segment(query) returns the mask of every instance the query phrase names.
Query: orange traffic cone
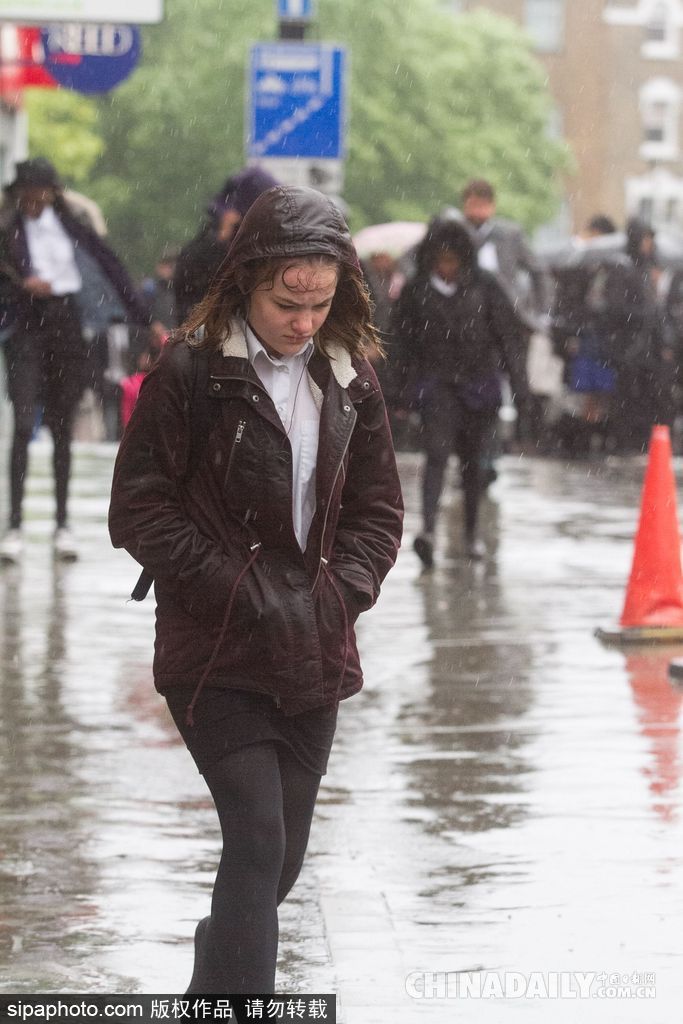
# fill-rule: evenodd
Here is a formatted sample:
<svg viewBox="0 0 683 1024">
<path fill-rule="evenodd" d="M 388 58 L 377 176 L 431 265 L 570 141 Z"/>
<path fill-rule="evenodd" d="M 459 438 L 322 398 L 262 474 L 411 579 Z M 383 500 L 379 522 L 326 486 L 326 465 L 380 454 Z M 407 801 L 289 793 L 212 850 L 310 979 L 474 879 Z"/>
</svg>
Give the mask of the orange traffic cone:
<svg viewBox="0 0 683 1024">
<path fill-rule="evenodd" d="M 640 517 L 635 543 L 634 557 L 623 610 L 618 629 L 599 629 L 596 634 L 603 640 L 619 642 L 639 642 L 683 640 L 683 575 L 681 567 L 680 541 L 676 501 L 676 490 L 672 464 L 669 427 L 659 425 L 653 427 L 642 495 Z"/>
</svg>

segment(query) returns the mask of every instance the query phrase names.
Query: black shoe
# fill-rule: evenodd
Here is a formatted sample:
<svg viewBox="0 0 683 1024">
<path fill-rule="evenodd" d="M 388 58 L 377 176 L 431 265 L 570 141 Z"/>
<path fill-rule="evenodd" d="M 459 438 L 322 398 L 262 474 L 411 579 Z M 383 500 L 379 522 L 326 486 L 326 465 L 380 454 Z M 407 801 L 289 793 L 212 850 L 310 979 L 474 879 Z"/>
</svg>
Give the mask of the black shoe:
<svg viewBox="0 0 683 1024">
<path fill-rule="evenodd" d="M 413 545 L 413 549 L 420 559 L 425 569 L 432 569 L 434 562 L 433 554 L 434 552 L 434 546 L 432 538 L 429 534 L 420 534 L 414 540 Z"/>
</svg>

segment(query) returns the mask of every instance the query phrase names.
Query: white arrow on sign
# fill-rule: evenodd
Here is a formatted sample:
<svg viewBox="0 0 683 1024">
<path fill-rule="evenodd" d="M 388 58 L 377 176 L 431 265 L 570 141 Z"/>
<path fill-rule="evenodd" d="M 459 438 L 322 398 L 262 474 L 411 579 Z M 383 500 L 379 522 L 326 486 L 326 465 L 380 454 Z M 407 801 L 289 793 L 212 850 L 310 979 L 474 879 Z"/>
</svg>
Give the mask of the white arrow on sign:
<svg viewBox="0 0 683 1024">
<path fill-rule="evenodd" d="M 280 0 L 279 7 L 279 15 L 284 18 L 300 19 L 308 14 L 307 7 L 309 7 L 304 0 Z"/>
</svg>

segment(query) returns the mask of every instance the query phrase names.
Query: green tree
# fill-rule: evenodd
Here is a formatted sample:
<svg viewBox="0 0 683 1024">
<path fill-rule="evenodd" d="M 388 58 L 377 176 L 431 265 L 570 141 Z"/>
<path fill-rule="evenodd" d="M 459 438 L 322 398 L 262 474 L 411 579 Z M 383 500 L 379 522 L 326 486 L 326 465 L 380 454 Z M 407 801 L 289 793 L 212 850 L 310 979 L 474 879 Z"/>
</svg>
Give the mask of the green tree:
<svg viewBox="0 0 683 1024">
<path fill-rule="evenodd" d="M 570 165 L 565 144 L 549 138 L 547 130 L 552 104 L 545 83 L 545 72 L 531 51 L 529 41 L 513 21 L 482 10 L 456 16 L 444 11 L 432 0 L 388 0 L 365 6 L 357 0 L 320 0 L 321 20 L 330 35 L 348 43 L 352 50 L 351 116 L 346 197 L 356 217 L 368 223 L 391 219 L 426 219 L 443 204 L 456 204 L 463 185 L 472 177 L 486 177 L 496 186 L 500 211 L 522 222 L 529 230 L 551 218 L 557 209 L 560 171 Z"/>
<path fill-rule="evenodd" d="M 105 149 L 105 143 L 99 129 L 99 120 L 97 107 L 93 101 L 77 93 L 64 89 L 50 89 L 36 88 L 27 90 L 25 102 L 29 127 L 29 151 L 31 156 L 46 156 L 53 161 L 64 181 L 75 188 L 86 186 L 91 180 L 93 169 Z"/>
<path fill-rule="evenodd" d="M 558 172 L 568 164 L 565 146 L 547 137 L 546 127 L 551 107 L 543 72 L 523 34 L 512 22 L 482 11 L 456 16 L 443 10 L 438 0 L 373 0 L 320 0 L 314 37 L 346 44 L 350 48 L 349 129 L 345 197 L 350 206 L 352 227 L 394 218 L 426 219 L 444 203 L 454 203 L 467 177 L 486 176 L 497 186 L 500 211 L 520 220 L 529 229 L 551 218 L 557 204 Z M 98 102 L 99 129 L 105 148 L 87 187 L 108 216 L 113 240 L 138 270 L 150 267 L 163 244 L 181 241 L 194 231 L 209 197 L 228 175 L 244 164 L 245 85 L 249 43 L 276 36 L 274 0 L 166 0 L 164 23 L 144 29 L 144 55 L 140 66 L 126 83 Z"/>
</svg>

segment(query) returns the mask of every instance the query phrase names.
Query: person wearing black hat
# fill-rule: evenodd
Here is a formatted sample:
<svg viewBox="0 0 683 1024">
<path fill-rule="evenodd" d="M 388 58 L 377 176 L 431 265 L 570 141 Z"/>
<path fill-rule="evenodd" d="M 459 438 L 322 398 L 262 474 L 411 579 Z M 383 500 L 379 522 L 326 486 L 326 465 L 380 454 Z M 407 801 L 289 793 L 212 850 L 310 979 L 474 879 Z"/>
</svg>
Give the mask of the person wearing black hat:
<svg viewBox="0 0 683 1024">
<path fill-rule="evenodd" d="M 179 323 L 184 322 L 198 303 L 202 301 L 224 260 L 233 237 L 242 219 L 255 200 L 265 191 L 279 184 L 271 174 L 258 166 L 248 166 L 226 180 L 219 192 L 213 196 L 207 207 L 205 220 L 195 237 L 183 247 L 177 261 L 174 277 L 176 308 Z"/>
<path fill-rule="evenodd" d="M 52 433 L 54 444 L 53 462 L 56 504 L 55 556 L 66 561 L 77 558 L 77 550 L 67 522 L 67 504 L 71 457 L 71 432 L 79 399 L 85 384 L 87 348 L 81 332 L 78 298 L 83 284 L 77 256 L 79 250 L 89 255 L 114 288 L 132 321 L 144 323 L 149 319 L 122 264 L 97 234 L 71 213 L 63 197 L 63 186 L 51 162 L 40 157 L 17 164 L 15 179 L 6 190 L 14 208 L 0 240 L 0 275 L 4 284 L 3 326 L 11 331 L 5 346 L 8 393 L 14 412 L 14 431 L 10 459 L 10 527 L 0 546 L 0 562 L 18 562 L 23 548 L 21 529 L 25 479 L 28 467 L 28 447 L 35 426 L 37 409 L 43 408 L 43 421 Z"/>
</svg>

